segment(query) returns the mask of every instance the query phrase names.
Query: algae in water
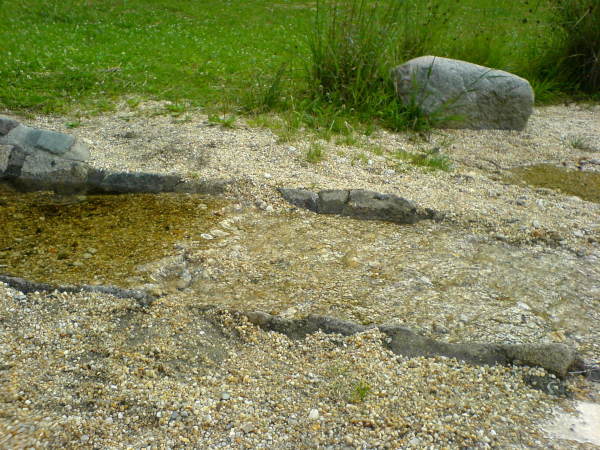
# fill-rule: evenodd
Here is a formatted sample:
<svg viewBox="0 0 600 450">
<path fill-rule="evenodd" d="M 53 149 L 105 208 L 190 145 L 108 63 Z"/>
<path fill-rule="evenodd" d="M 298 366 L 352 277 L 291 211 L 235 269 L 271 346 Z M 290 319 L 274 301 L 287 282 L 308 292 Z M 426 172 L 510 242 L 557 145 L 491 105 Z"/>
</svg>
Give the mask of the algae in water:
<svg viewBox="0 0 600 450">
<path fill-rule="evenodd" d="M 190 238 L 209 229 L 218 219 L 211 211 L 222 205 L 215 199 L 189 194 L 135 194 L 61 197 L 49 192 L 18 193 L 6 186 L 0 186 L 0 273 L 55 284 L 109 284 L 128 285 L 127 279 L 135 274 L 136 266 L 173 254 L 173 243 Z"/>
<path fill-rule="evenodd" d="M 539 164 L 530 166 L 514 168 L 510 171 L 511 173 L 510 181 L 514 182 L 514 178 L 530 185 L 557 190 L 569 195 L 575 195 L 585 200 L 600 203 L 600 173 L 573 170 L 548 164 Z"/>
</svg>

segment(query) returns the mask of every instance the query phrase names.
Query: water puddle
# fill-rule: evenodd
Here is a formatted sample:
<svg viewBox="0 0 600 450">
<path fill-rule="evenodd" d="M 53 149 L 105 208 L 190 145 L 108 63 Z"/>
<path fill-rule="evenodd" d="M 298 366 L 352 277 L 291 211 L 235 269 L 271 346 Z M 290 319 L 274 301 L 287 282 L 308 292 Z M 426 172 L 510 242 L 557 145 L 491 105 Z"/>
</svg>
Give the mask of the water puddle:
<svg viewBox="0 0 600 450">
<path fill-rule="evenodd" d="M 55 284 L 116 284 L 122 286 L 128 286 L 127 280 L 134 272 L 137 265 L 158 259 L 173 253 L 174 243 L 205 231 L 217 220 L 212 211 L 223 204 L 213 198 L 184 194 L 138 194 L 91 196 L 59 196 L 50 192 L 18 193 L 7 186 L 0 185 L 0 273 Z"/>
<path fill-rule="evenodd" d="M 600 404 L 579 401 L 575 404 L 577 410 L 573 413 L 562 412 L 556 416 L 552 422 L 544 426 L 545 431 L 553 438 L 564 439 L 581 443 L 588 443 L 600 446 Z"/>
<path fill-rule="evenodd" d="M 514 168 L 510 170 L 511 175 L 505 178 L 507 181 L 513 183 L 524 183 L 534 186 L 557 190 L 569 195 L 577 196 L 585 200 L 600 203 L 600 172 L 574 170 L 549 164 L 534 165 Z"/>
</svg>

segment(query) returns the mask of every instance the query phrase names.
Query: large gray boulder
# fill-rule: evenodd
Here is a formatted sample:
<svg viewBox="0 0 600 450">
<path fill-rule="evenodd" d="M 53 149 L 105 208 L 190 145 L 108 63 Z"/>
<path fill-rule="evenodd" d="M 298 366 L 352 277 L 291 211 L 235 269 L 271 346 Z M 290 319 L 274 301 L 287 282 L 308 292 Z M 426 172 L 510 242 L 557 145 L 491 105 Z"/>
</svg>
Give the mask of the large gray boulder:
<svg viewBox="0 0 600 450">
<path fill-rule="evenodd" d="M 398 97 L 405 104 L 418 105 L 423 113 L 432 119 L 432 124 L 439 127 L 454 128 L 523 130 L 533 110 L 534 94 L 528 81 L 511 73 L 493 69 L 463 61 L 431 56 L 423 56 L 408 61 L 392 70 L 392 76 Z"/>
</svg>

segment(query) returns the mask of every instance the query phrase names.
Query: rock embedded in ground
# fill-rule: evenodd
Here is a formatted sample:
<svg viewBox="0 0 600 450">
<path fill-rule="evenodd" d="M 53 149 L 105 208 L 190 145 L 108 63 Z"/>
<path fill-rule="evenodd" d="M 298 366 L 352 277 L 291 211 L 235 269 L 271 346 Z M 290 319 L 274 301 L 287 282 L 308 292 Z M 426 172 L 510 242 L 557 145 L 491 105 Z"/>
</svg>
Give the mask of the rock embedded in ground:
<svg viewBox="0 0 600 450">
<path fill-rule="evenodd" d="M 293 205 L 321 214 L 334 214 L 368 220 L 381 220 L 390 222 L 411 224 L 423 219 L 430 219 L 437 216 L 432 210 L 419 211 L 414 203 L 399 196 L 360 189 L 344 190 L 337 189 L 325 190 L 315 193 L 305 189 L 282 188 L 278 190 L 284 198 Z"/>
<path fill-rule="evenodd" d="M 0 115 L 0 179 L 8 180 L 23 190 L 48 189 L 54 189 L 58 191 L 76 190 L 85 183 L 89 166 L 84 162 L 90 158 L 89 148 L 71 135 L 47 130 L 28 127 L 12 119 Z"/>
<path fill-rule="evenodd" d="M 179 175 L 160 174 L 139 172 L 127 173 L 129 172 L 115 172 L 106 170 L 90 168 L 83 189 L 89 193 L 159 193 L 164 192 L 187 193 L 218 194 L 223 193 L 228 183 L 226 180 L 185 180 Z"/>
<path fill-rule="evenodd" d="M 3 136 L 9 133 L 10 131 L 11 130 L 19 125 L 19 122 L 13 119 L 4 116 L 0 116 L 0 136 Z"/>
<path fill-rule="evenodd" d="M 533 110 L 534 94 L 529 82 L 522 78 L 507 72 L 493 69 L 463 61 L 431 56 L 422 56 L 408 61 L 392 70 L 392 77 L 396 87 L 397 95 L 404 104 L 416 104 L 432 121 L 435 126 L 450 128 L 523 130 Z"/>
<path fill-rule="evenodd" d="M 90 157 L 90 152 L 88 147 L 71 135 L 48 130 L 33 128 L 23 125 L 12 119 L 0 115 L 0 180 L 5 180 L 24 191 L 43 190 L 52 190 L 63 193 L 155 193 L 166 192 L 220 194 L 224 191 L 227 182 L 222 180 L 186 180 L 179 175 L 161 174 L 138 172 L 131 173 L 91 168 L 86 162 Z"/>
<path fill-rule="evenodd" d="M 12 119 L 6 117 L 0 116 L 0 144 L 8 144 L 21 147 L 28 155 L 34 154 L 40 151 L 46 153 L 60 157 L 64 159 L 83 162 L 88 160 L 90 156 L 90 151 L 88 146 L 77 140 L 74 136 L 49 130 L 34 128 L 21 124 Z"/>
<path fill-rule="evenodd" d="M 572 348 L 562 344 L 524 344 L 482 343 L 448 343 L 425 337 L 406 327 L 381 325 L 376 327 L 388 337 L 387 346 L 395 353 L 409 358 L 444 356 L 475 364 L 497 365 L 516 364 L 540 367 L 562 378 L 566 377 L 569 369 L 575 366 L 578 360 L 576 353 Z M 375 326 L 368 327 L 331 317 L 313 315 L 299 319 L 289 319 L 277 317 L 261 311 L 244 313 L 250 322 L 265 329 L 279 332 L 295 339 L 303 338 L 307 335 L 319 331 L 326 333 L 335 333 L 347 336 L 362 332 Z"/>
</svg>

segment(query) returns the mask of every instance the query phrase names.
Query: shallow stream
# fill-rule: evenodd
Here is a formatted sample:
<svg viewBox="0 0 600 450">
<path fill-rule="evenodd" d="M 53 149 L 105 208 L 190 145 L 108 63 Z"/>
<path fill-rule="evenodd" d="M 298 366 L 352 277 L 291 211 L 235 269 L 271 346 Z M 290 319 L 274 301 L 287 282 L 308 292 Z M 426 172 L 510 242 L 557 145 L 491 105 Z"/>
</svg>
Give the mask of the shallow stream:
<svg viewBox="0 0 600 450">
<path fill-rule="evenodd" d="M 111 284 L 129 288 L 153 289 L 153 293 L 193 297 L 195 303 L 230 306 L 245 310 L 257 309 L 284 315 L 326 314 L 363 323 L 401 323 L 448 341 L 476 340 L 514 342 L 555 341 L 572 343 L 589 356 L 600 355 L 600 256 L 596 248 L 582 258 L 564 248 L 541 245 L 514 245 L 443 222 L 423 221 L 412 226 L 319 215 L 304 211 L 269 213 L 252 209 L 222 214 L 224 201 L 184 194 L 59 197 L 50 193 L 17 194 L 5 188 L 0 193 L 0 273 L 56 284 Z"/>
</svg>

